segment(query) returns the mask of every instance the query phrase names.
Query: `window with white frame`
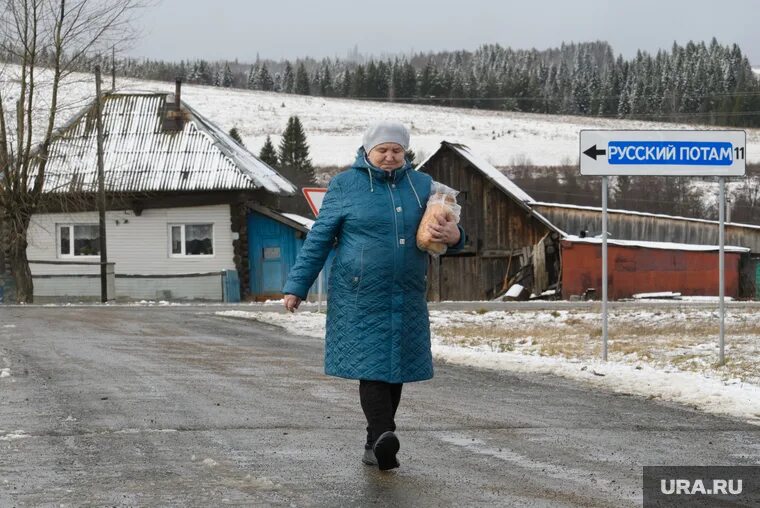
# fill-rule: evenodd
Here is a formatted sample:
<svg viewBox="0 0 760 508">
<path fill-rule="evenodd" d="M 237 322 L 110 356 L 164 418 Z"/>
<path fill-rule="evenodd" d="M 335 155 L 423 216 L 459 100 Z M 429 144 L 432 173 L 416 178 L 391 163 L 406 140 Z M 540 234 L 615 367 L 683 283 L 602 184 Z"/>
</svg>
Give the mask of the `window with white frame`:
<svg viewBox="0 0 760 508">
<path fill-rule="evenodd" d="M 174 257 L 193 256 L 214 256 L 213 224 L 171 224 L 169 227 L 169 242 L 170 256 Z"/>
<path fill-rule="evenodd" d="M 99 224 L 58 224 L 57 228 L 58 246 L 57 253 L 59 257 L 76 257 L 99 256 L 100 252 Z"/>
</svg>

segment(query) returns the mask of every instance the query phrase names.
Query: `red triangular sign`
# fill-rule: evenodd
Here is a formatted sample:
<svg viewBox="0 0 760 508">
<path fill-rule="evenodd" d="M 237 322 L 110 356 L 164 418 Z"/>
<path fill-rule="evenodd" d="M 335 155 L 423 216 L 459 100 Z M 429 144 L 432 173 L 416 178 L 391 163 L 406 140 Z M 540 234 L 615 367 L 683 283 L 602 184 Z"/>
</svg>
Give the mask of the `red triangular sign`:
<svg viewBox="0 0 760 508">
<path fill-rule="evenodd" d="M 323 201 L 325 193 L 327 192 L 327 188 L 303 188 L 302 191 L 315 217 L 317 217 Z"/>
</svg>

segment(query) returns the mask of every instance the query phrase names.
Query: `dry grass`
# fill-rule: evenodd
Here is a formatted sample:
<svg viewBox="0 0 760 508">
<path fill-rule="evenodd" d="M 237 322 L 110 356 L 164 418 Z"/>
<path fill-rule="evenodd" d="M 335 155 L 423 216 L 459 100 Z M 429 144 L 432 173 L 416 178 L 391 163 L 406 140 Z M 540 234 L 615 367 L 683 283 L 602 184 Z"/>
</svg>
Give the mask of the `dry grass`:
<svg viewBox="0 0 760 508">
<path fill-rule="evenodd" d="M 688 371 L 716 373 L 725 378 L 736 378 L 748 381 L 760 381 L 760 315 L 753 311 L 733 312 L 730 322 L 726 322 L 726 355 L 729 360 L 722 366 L 717 366 L 719 327 L 716 315 L 677 313 L 668 315 L 668 311 L 655 311 L 641 320 L 639 315 L 620 313 L 611 317 L 609 324 L 608 356 L 610 360 L 631 363 L 646 363 L 661 367 L 671 367 Z M 554 310 L 542 319 L 533 319 L 528 315 L 502 313 L 501 322 L 457 322 L 455 317 L 449 318 L 446 326 L 432 327 L 435 334 L 443 344 L 471 347 L 479 347 L 494 351 L 515 351 L 520 353 L 583 360 L 597 359 L 601 356 L 602 340 L 601 319 L 587 313 L 579 316 L 570 311 L 562 315 Z"/>
</svg>

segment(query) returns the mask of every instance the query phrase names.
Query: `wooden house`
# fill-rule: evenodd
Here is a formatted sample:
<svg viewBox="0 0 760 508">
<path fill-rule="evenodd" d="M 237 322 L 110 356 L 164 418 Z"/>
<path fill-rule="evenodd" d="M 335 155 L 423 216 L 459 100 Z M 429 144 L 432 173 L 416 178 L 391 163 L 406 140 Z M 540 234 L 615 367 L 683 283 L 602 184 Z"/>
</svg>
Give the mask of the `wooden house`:
<svg viewBox="0 0 760 508">
<path fill-rule="evenodd" d="M 259 271 L 257 256 L 264 251 L 271 262 L 296 236 L 306 234 L 298 220 L 272 212 L 269 218 L 283 227 L 273 242 L 269 230 L 251 219 L 274 206 L 278 196 L 292 195 L 298 190 L 283 176 L 236 143 L 228 134 L 181 100 L 179 82 L 175 93 L 137 92 L 112 92 L 102 98 L 105 189 L 107 196 L 106 231 L 108 261 L 114 264 L 114 298 L 119 299 L 180 299 L 223 300 L 233 279 L 244 297 L 283 284 L 272 270 Z M 43 206 L 31 220 L 28 251 L 35 289 L 35 297 L 84 299 L 99 296 L 99 233 L 96 200 L 97 183 L 95 107 L 94 101 L 55 133 L 46 170 Z M 12 288 L 4 290 L 6 301 Z M 5 281 L 11 280 L 5 268 Z"/>
</svg>

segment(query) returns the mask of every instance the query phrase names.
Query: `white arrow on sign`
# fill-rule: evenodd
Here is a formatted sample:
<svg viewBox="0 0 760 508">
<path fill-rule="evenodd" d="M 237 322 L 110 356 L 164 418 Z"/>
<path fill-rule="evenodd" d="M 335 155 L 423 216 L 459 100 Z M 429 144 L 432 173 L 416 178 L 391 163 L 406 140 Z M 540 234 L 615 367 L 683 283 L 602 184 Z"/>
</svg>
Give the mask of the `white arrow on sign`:
<svg viewBox="0 0 760 508">
<path fill-rule="evenodd" d="M 327 188 L 303 188 L 302 191 L 315 217 L 317 217 L 323 201 L 325 193 L 327 192 Z"/>
<path fill-rule="evenodd" d="M 640 176 L 741 176 L 745 175 L 746 149 L 746 132 L 737 130 L 733 131 L 645 130 L 626 130 L 622 131 L 604 130 L 581 130 L 580 135 L 580 171 L 582 175 L 613 176 L 617 175 Z"/>
</svg>

